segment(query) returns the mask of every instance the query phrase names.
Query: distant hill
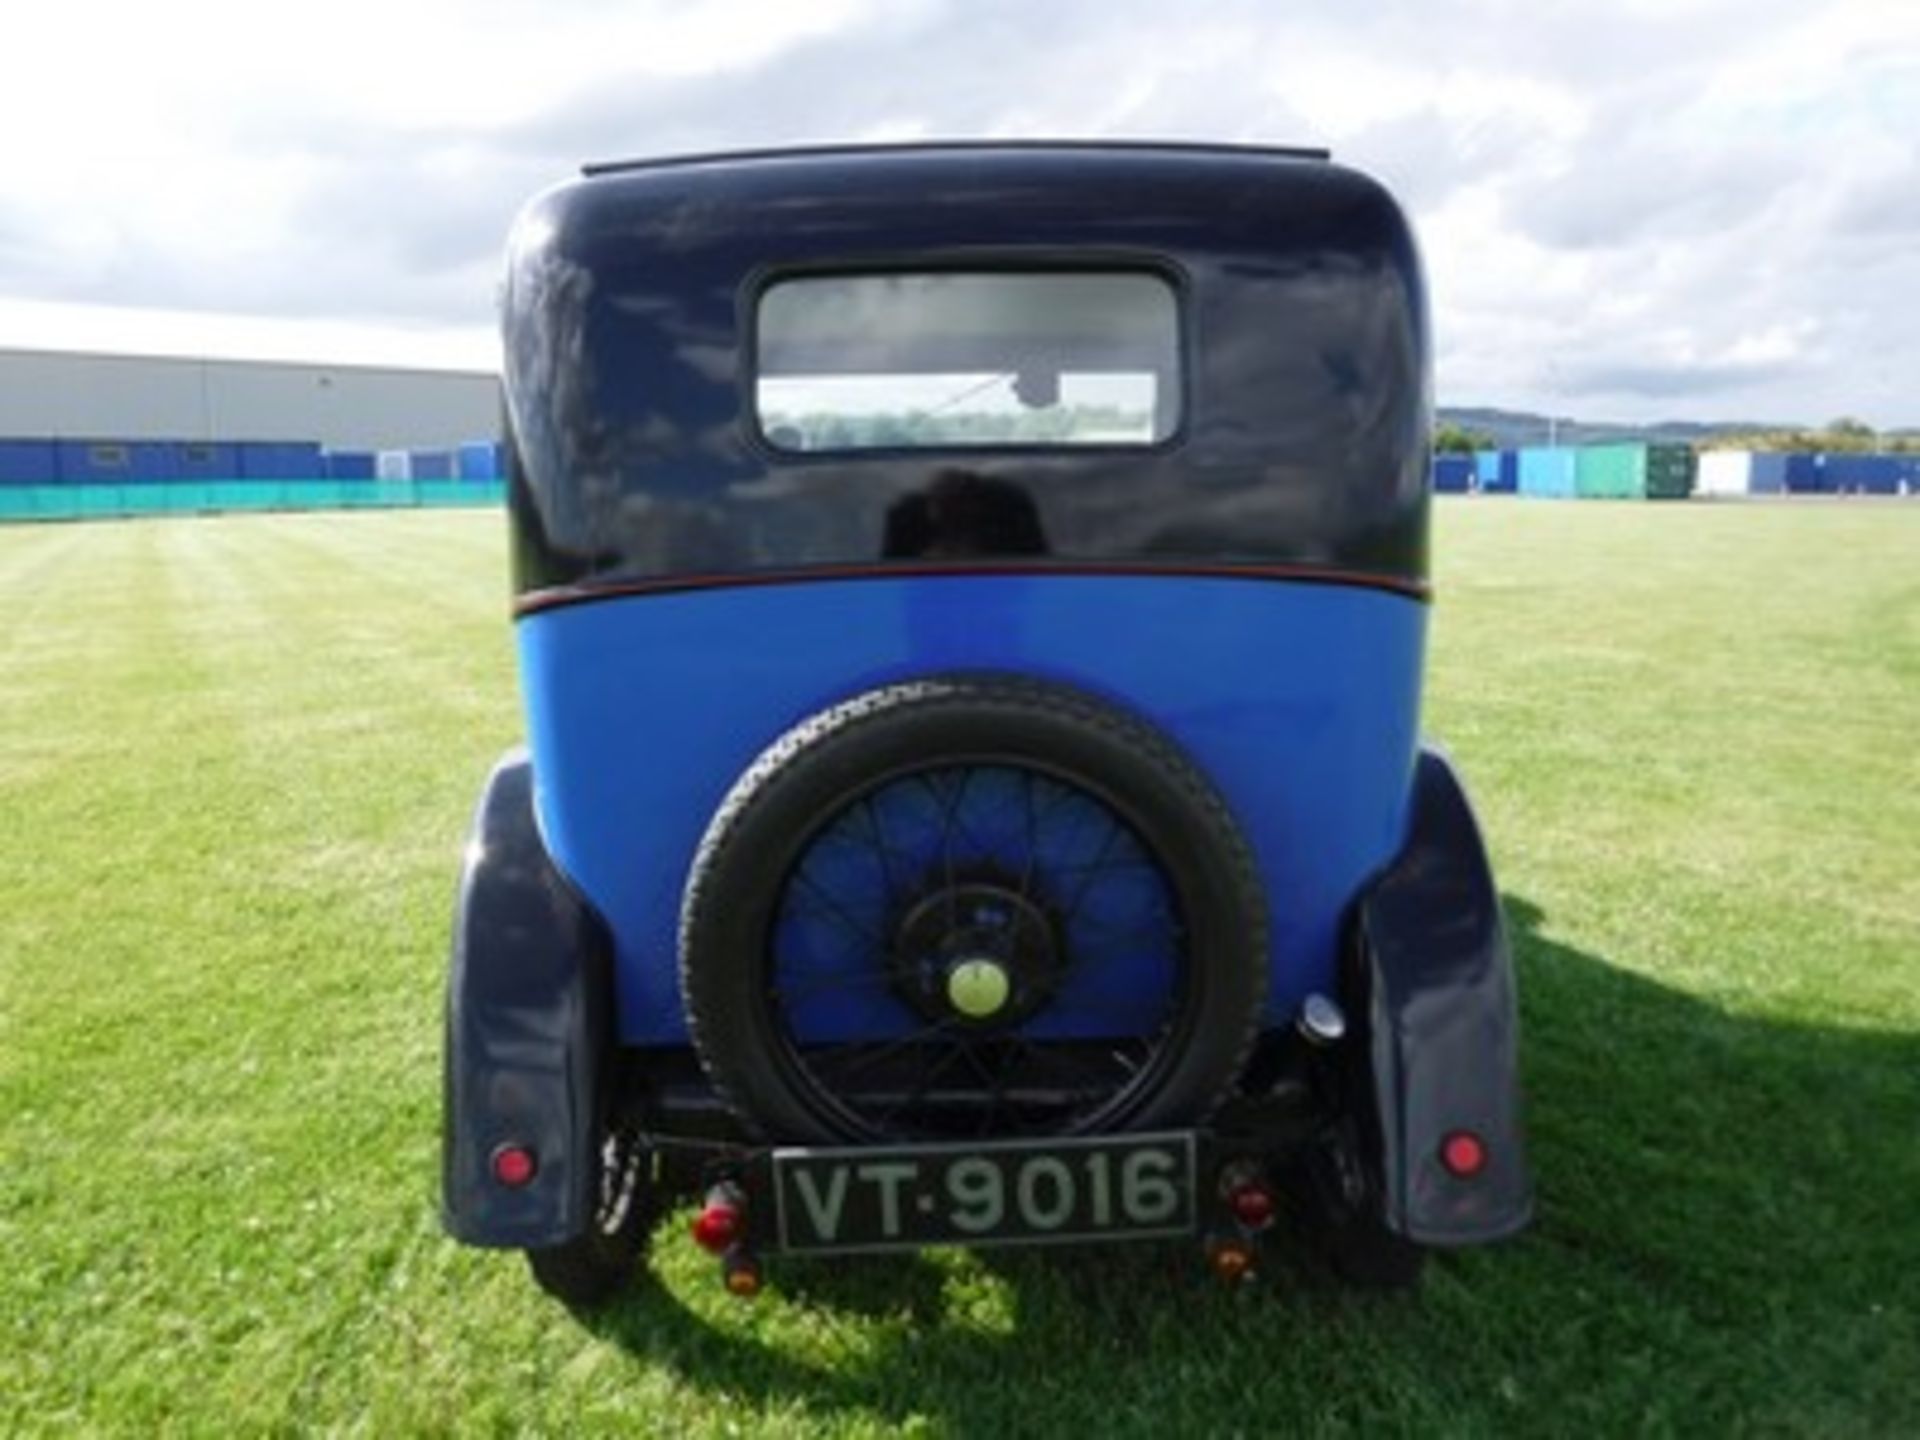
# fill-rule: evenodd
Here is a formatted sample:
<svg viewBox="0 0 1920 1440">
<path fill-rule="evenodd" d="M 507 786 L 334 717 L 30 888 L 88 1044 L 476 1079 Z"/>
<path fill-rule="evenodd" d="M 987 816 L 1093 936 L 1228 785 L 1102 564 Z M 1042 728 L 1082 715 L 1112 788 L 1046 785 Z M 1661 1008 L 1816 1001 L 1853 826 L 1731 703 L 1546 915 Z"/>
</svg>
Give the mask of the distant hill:
<svg viewBox="0 0 1920 1440">
<path fill-rule="evenodd" d="M 1651 423 L 1633 423 L 1577 420 L 1562 415 L 1555 426 L 1546 415 L 1487 407 L 1442 407 L 1438 411 L 1438 420 L 1491 435 L 1499 448 L 1546 445 L 1551 432 L 1559 444 L 1574 445 L 1627 441 L 1701 443 L 1722 435 L 1746 434 L 1775 427 L 1757 421 L 1709 422 L 1669 420 Z"/>
<path fill-rule="evenodd" d="M 1682 420 L 1636 423 L 1576 420 L 1562 415 L 1554 426 L 1547 415 L 1488 407 L 1440 407 L 1437 412 L 1438 423 L 1449 423 L 1493 436 L 1497 449 L 1547 445 L 1551 432 L 1559 444 L 1576 445 L 1626 441 L 1668 442 L 1702 444 L 1723 436 L 1751 435 L 1760 432 L 1813 427 L 1762 421 L 1700 422 Z M 1879 432 L 1881 443 L 1920 438 L 1920 430 L 1905 428 Z"/>
</svg>

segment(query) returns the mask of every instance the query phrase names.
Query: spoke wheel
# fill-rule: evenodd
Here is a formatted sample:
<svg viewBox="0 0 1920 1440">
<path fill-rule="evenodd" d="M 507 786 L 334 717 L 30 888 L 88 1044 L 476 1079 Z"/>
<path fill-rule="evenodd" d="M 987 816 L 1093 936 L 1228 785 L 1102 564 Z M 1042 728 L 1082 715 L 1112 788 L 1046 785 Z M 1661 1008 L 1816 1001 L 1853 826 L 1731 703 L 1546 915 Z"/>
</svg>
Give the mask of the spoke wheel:
<svg viewBox="0 0 1920 1440">
<path fill-rule="evenodd" d="M 764 1135 L 793 1141 L 943 1140 L 1094 1133 L 1188 1122 L 1204 1114 L 1236 1076 L 1257 1025 L 1266 975 L 1265 921 L 1251 859 L 1216 794 L 1186 759 L 1144 724 L 1069 690 L 1015 681 L 969 678 L 902 686 L 864 696 L 801 725 L 761 757 L 723 804 L 697 857 L 682 922 L 682 979 L 696 1046 L 717 1089 Z"/>
</svg>

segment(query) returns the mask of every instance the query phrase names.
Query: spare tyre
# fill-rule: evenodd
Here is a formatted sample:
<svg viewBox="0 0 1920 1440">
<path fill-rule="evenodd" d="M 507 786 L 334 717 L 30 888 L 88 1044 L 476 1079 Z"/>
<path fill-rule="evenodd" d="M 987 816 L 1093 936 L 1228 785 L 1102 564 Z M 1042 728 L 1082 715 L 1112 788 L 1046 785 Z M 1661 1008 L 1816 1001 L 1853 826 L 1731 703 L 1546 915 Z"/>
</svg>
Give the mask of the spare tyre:
<svg viewBox="0 0 1920 1440">
<path fill-rule="evenodd" d="M 831 1143 L 1088 1134 L 1191 1124 L 1205 1117 L 1237 1078 L 1260 1024 L 1269 964 L 1264 900 L 1250 853 L 1217 790 L 1165 736 L 1121 710 L 1067 687 L 1012 678 L 967 676 L 902 683 L 866 693 L 805 720 L 764 751 L 725 797 L 695 855 L 680 921 L 681 981 L 693 1043 L 715 1089 L 754 1132 L 774 1142 Z"/>
</svg>

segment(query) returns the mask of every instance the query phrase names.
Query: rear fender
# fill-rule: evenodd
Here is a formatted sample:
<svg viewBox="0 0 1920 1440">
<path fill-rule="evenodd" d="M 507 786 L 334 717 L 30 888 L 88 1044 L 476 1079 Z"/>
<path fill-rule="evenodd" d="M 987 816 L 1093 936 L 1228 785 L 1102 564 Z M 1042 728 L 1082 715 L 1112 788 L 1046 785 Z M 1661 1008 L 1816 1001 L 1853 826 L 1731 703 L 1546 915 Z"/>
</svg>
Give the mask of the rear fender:
<svg viewBox="0 0 1920 1440">
<path fill-rule="evenodd" d="M 1513 969 L 1499 901 L 1480 832 L 1459 778 L 1443 753 L 1424 747 L 1417 763 L 1409 837 L 1393 863 L 1369 885 L 1358 904 L 1348 981 L 1350 1013 L 1363 1017 L 1362 1055 L 1353 1056 L 1367 1103 L 1365 1158 L 1386 1228 L 1421 1244 L 1450 1247 L 1499 1239 L 1522 1228 L 1532 1216 L 1532 1188 L 1525 1154 L 1518 1075 L 1518 1027 Z M 1471 1179 L 1456 1178 L 1440 1161 L 1442 1142 L 1455 1131 L 1469 1131 L 1485 1144 L 1486 1167 Z"/>
<path fill-rule="evenodd" d="M 591 1223 L 596 1156 L 613 1052 L 611 943 L 605 925 L 549 858 L 534 816 L 532 770 L 523 750 L 505 755 L 488 780 L 470 832 L 457 902 L 446 1000 L 443 1090 L 443 1224 L 454 1237 L 473 1245 L 535 1248 L 561 1244 L 582 1234 Z M 492 1179 L 491 1156 L 508 1143 L 530 1147 L 538 1159 L 532 1182 L 513 1190 Z"/>
</svg>

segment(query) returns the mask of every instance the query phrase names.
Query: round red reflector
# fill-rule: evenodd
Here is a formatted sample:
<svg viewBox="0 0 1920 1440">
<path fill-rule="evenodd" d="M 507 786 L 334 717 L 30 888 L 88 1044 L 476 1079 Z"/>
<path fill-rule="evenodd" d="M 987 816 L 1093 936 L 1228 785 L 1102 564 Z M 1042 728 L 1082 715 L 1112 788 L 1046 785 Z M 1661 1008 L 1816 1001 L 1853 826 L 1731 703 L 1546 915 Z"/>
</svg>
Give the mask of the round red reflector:
<svg viewBox="0 0 1920 1440">
<path fill-rule="evenodd" d="M 1273 1221 L 1276 1206 L 1275 1197 L 1267 1187 L 1256 1182 L 1246 1182 L 1234 1188 L 1229 1197 L 1229 1205 L 1237 1220 L 1250 1229 L 1263 1229 Z"/>
<path fill-rule="evenodd" d="M 1483 1171 L 1487 1158 L 1486 1146 L 1477 1135 L 1466 1131 L 1456 1131 L 1445 1137 L 1441 1149 L 1441 1159 L 1444 1166 L 1450 1173 L 1459 1178 L 1470 1178 Z"/>
<path fill-rule="evenodd" d="M 505 1144 L 495 1150 L 491 1158 L 492 1173 L 498 1183 L 509 1188 L 520 1188 L 530 1183 L 537 1173 L 537 1160 L 533 1151 L 521 1145 Z"/>
<path fill-rule="evenodd" d="M 717 1254 L 725 1252 L 739 1239 L 742 1229 L 742 1214 L 735 1206 L 716 1202 L 702 1209 L 691 1224 L 694 1241 L 704 1249 Z"/>
</svg>

